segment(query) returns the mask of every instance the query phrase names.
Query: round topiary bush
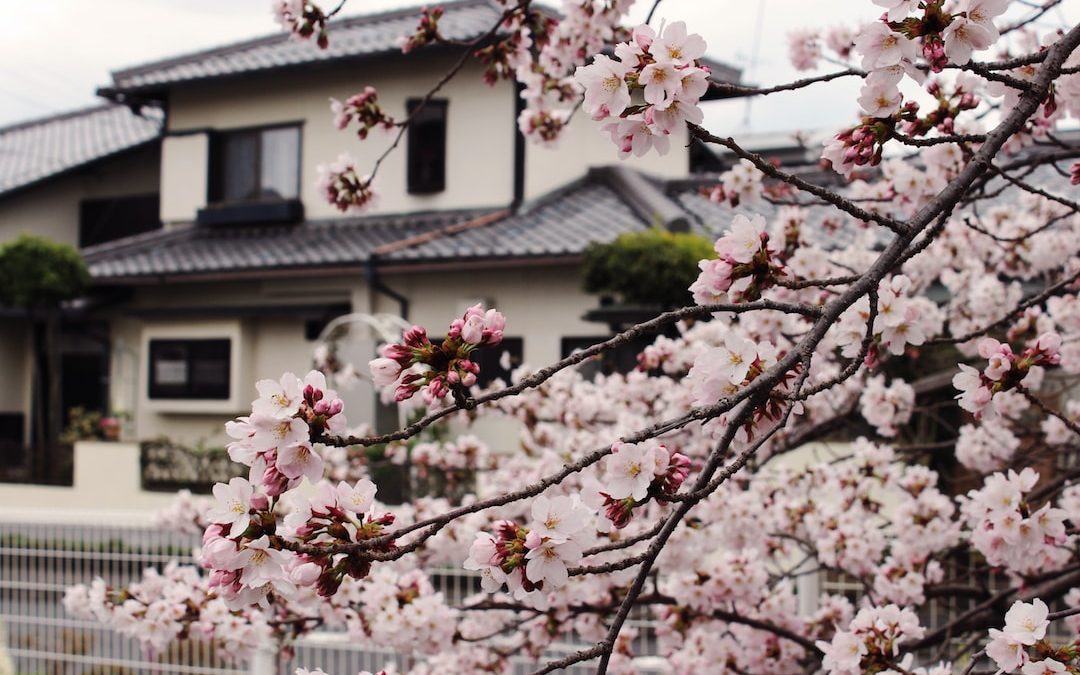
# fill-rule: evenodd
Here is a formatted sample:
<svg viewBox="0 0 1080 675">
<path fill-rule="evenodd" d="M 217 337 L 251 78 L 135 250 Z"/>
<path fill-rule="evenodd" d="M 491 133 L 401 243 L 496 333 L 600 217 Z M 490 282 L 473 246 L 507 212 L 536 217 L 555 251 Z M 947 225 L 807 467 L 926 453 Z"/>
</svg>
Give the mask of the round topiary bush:
<svg viewBox="0 0 1080 675">
<path fill-rule="evenodd" d="M 665 308 L 682 307 L 690 302 L 689 287 L 699 275 L 699 260 L 715 257 L 711 242 L 702 236 L 690 233 L 675 233 L 656 228 L 644 231 L 624 234 L 609 243 L 591 245 L 585 252 L 584 267 L 584 287 L 587 292 L 615 294 L 624 303 L 638 305 L 651 305 Z"/>
<path fill-rule="evenodd" d="M 59 243 L 40 237 L 23 234 L 17 238 L 0 246 L 0 305 L 25 308 L 44 307 L 55 307 L 64 301 L 80 297 L 89 282 L 88 271 L 77 250 L 70 245 Z"/>
</svg>

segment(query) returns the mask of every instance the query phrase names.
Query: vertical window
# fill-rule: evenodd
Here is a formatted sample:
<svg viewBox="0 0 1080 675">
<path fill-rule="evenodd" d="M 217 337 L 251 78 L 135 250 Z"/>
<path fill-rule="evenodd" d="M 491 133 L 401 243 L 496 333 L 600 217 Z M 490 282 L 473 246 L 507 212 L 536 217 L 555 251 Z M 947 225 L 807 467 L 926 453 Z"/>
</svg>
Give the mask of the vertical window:
<svg viewBox="0 0 1080 675">
<path fill-rule="evenodd" d="M 414 115 L 408 129 L 407 183 L 409 194 L 431 194 L 445 190 L 446 158 L 447 100 L 430 100 L 419 110 L 421 99 L 408 99 L 407 110 L 410 115 Z"/>
<path fill-rule="evenodd" d="M 229 398 L 230 386 L 231 345 L 229 339 L 202 339 L 170 340 L 151 340 L 149 346 L 149 398 L 154 399 L 182 399 L 225 400 Z"/>
<path fill-rule="evenodd" d="M 523 339 L 515 337 L 505 337 L 500 344 L 493 347 L 484 347 L 473 352 L 473 359 L 481 369 L 476 383 L 483 388 L 498 379 L 508 386 L 511 382 L 512 371 L 523 363 Z"/>
<path fill-rule="evenodd" d="M 228 204 L 297 199 L 299 192 L 300 131 L 298 125 L 217 133 L 214 137 L 211 160 L 210 202 L 220 204 Z"/>
</svg>

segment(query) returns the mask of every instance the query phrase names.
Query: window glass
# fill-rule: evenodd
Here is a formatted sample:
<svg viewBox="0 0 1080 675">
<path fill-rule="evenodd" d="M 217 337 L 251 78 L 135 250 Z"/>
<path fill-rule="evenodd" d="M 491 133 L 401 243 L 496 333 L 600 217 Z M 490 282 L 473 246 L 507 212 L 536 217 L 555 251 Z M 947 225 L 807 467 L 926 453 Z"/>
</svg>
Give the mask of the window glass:
<svg viewBox="0 0 1080 675">
<path fill-rule="evenodd" d="M 295 199 L 298 195 L 299 173 L 299 130 L 293 127 L 266 130 L 262 132 L 261 183 L 260 198 Z"/>
<path fill-rule="evenodd" d="M 238 202 L 254 200 L 258 195 L 258 176 L 256 172 L 258 161 L 258 135 L 254 133 L 235 133 L 225 137 L 222 150 L 223 156 L 224 201 L 229 202 Z"/>
<path fill-rule="evenodd" d="M 231 347 L 229 339 L 205 339 L 171 340 L 151 340 L 149 348 L 150 365 L 149 370 L 149 397 L 165 399 L 197 399 L 220 400 L 229 398 L 230 388 L 230 371 Z"/>
<path fill-rule="evenodd" d="M 447 101 L 441 100 L 432 100 L 416 113 L 412 113 L 419 105 L 420 101 L 414 99 L 407 102 L 407 109 L 413 117 L 408 128 L 408 147 L 407 172 L 408 192 L 415 194 L 428 194 L 445 190 L 446 156 Z"/>
<path fill-rule="evenodd" d="M 261 201 L 296 199 L 299 194 L 300 127 L 292 126 L 218 133 L 215 137 L 211 166 L 210 199 L 211 203 L 238 204 Z"/>
</svg>

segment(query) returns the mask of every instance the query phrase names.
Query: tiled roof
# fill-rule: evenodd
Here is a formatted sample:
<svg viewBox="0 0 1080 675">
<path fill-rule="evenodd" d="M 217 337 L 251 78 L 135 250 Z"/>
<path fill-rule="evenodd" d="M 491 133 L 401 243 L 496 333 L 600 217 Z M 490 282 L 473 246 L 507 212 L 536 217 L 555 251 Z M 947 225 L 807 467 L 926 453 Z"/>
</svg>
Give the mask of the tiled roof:
<svg viewBox="0 0 1080 675">
<path fill-rule="evenodd" d="M 494 260 L 559 259 L 581 255 L 591 243 L 611 241 L 622 233 L 642 231 L 661 222 L 659 214 L 675 212 L 686 214 L 683 219 L 669 219 L 668 225 L 688 224 L 690 230 L 712 240 L 724 233 L 736 213 L 755 213 L 774 220 L 779 207 L 762 200 L 736 207 L 713 202 L 700 193 L 700 187 L 716 183 L 708 177 L 664 182 L 633 173 L 634 180 L 627 180 L 628 168 L 607 167 L 592 170 L 585 176 L 513 213 L 492 209 L 381 216 L 304 223 L 293 226 L 191 226 L 145 234 L 83 250 L 94 279 L 117 281 L 151 278 L 230 274 L 275 269 L 319 268 L 360 265 L 375 258 L 380 266 L 402 270 L 423 263 L 477 263 Z M 807 226 L 814 229 L 813 240 L 828 250 L 850 246 L 860 231 L 850 228 L 825 228 L 821 222 L 834 209 L 811 207 L 806 210 Z M 1067 195 L 1067 181 L 1045 166 L 1031 179 L 1051 190 Z M 869 234 L 884 243 L 891 236 L 882 228 L 869 228 Z"/>
<path fill-rule="evenodd" d="M 418 6 L 386 12 L 370 14 L 332 21 L 329 26 L 330 39 L 328 49 L 319 49 L 313 41 L 292 39 L 283 32 L 233 44 L 149 63 L 112 72 L 112 86 L 102 88 L 99 93 L 114 99 L 119 93 L 141 93 L 164 89 L 171 85 L 221 77 L 393 53 L 401 54 L 397 39 L 415 32 L 420 10 Z M 490 30 L 503 11 L 491 0 L 453 0 L 439 4 L 445 11 L 439 22 L 440 33 L 449 40 L 463 41 L 478 38 Z M 712 71 L 714 80 L 721 82 L 738 82 L 742 71 L 726 64 L 705 57 L 704 62 Z"/>
<path fill-rule="evenodd" d="M 157 231 L 87 248 L 82 251 L 92 277 L 99 280 L 116 280 L 170 276 L 225 274 L 258 270 L 356 265 L 365 262 L 376 247 L 483 217 L 488 211 L 453 211 L 308 222 L 296 225 L 252 226 L 204 226 L 192 225 Z"/>
<path fill-rule="evenodd" d="M 162 123 L 160 112 L 154 109 L 145 109 L 143 116 L 135 115 L 127 107 L 109 104 L 28 122 L 0 129 L 0 196 L 28 186 L 42 180 L 150 141 L 159 136 Z"/>
<path fill-rule="evenodd" d="M 232 75 L 395 52 L 401 54 L 395 40 L 415 31 L 418 19 L 419 7 L 332 21 L 329 28 L 330 38 L 328 49 L 319 49 L 313 41 L 295 40 L 283 32 L 222 47 L 120 70 L 113 73 L 113 90 L 135 92 L 163 88 L 167 85 Z M 445 12 L 439 23 L 440 33 L 450 40 L 468 40 L 484 35 L 501 14 L 489 0 L 461 0 L 442 4 Z"/>
<path fill-rule="evenodd" d="M 378 257 L 383 262 L 402 263 L 441 260 L 465 261 L 490 258 L 512 258 L 574 256 L 582 254 L 588 245 L 595 242 L 610 242 L 623 233 L 645 230 L 653 224 L 653 219 L 631 206 L 626 198 L 607 182 L 598 171 L 546 197 L 532 207 L 484 227 L 474 228 L 457 234 L 432 239 L 419 245 L 394 251 Z M 706 228 L 698 224 L 693 229 L 704 234 Z"/>
</svg>

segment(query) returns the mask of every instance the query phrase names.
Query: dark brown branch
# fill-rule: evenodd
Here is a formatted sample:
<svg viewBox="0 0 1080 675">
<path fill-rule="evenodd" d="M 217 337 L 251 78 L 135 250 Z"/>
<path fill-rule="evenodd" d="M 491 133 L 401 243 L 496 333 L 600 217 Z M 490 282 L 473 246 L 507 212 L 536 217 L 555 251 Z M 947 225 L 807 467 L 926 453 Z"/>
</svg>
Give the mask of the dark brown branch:
<svg viewBox="0 0 1080 675">
<path fill-rule="evenodd" d="M 711 133 L 696 124 L 688 123 L 691 134 L 700 140 L 726 147 L 739 157 L 750 161 L 760 171 L 770 177 L 791 185 L 800 190 L 816 196 L 858 219 L 879 224 L 898 234 L 905 233 L 907 226 L 893 218 L 866 210 L 844 197 L 819 185 L 811 183 L 793 174 L 780 170 L 758 154 L 747 151 L 735 142 L 733 138 L 722 138 Z"/>
<path fill-rule="evenodd" d="M 526 377 L 517 384 L 470 400 L 468 409 L 474 409 L 481 405 L 517 394 L 540 385 L 562 370 L 577 365 L 589 358 L 624 345 L 643 335 L 649 334 L 659 328 L 689 318 L 701 317 L 723 312 L 740 313 L 764 310 L 772 310 L 814 317 L 820 313 L 820 309 L 808 305 L 781 303 L 768 300 L 761 300 L 743 304 L 719 304 L 703 306 L 693 306 L 663 313 L 648 321 L 636 325 L 609 339 L 579 351 Z M 368 446 L 387 443 L 396 440 L 403 440 L 415 435 L 435 422 L 467 407 L 455 403 L 395 432 L 376 436 L 356 437 L 327 437 L 321 441 L 326 444 L 341 447 L 355 445 Z"/>
</svg>

